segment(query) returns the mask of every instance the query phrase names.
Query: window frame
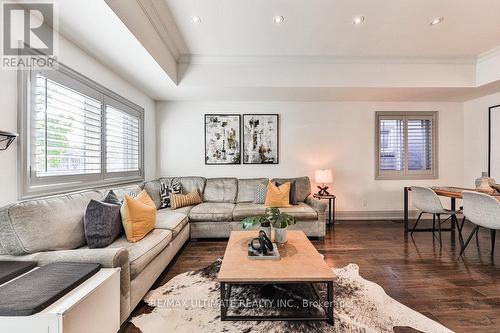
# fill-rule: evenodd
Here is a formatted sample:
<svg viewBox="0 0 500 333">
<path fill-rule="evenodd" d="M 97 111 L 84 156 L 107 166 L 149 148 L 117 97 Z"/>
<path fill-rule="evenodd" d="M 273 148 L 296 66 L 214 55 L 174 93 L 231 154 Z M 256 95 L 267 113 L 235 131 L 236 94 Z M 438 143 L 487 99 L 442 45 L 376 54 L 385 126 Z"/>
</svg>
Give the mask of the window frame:
<svg viewBox="0 0 500 333">
<path fill-rule="evenodd" d="M 140 182 L 144 180 L 144 109 L 69 67 L 57 62 L 52 70 L 18 70 L 18 120 L 20 132 L 20 149 L 18 149 L 18 160 L 20 172 L 18 172 L 19 194 L 19 199 L 26 199 L 46 195 L 56 194 L 70 191 Z M 33 167 L 36 160 L 32 147 L 34 136 L 31 130 L 31 125 L 33 120 L 35 104 L 33 98 L 33 88 L 36 83 L 36 74 L 40 74 L 65 86 L 96 99 L 101 102 L 101 168 L 99 173 L 90 174 L 37 176 Z M 106 108 L 107 104 L 139 119 L 139 170 L 123 172 L 106 172 Z"/>
<path fill-rule="evenodd" d="M 439 156 L 438 152 L 439 132 L 439 128 L 438 111 L 377 111 L 375 114 L 375 180 L 399 180 L 412 179 L 416 180 L 421 179 L 437 179 L 439 176 Z M 408 120 L 424 120 L 428 119 L 432 121 L 432 166 L 431 170 L 409 170 L 408 165 L 409 154 L 408 153 Z M 404 144 L 403 155 L 403 170 L 399 171 L 393 170 L 380 170 L 380 150 L 381 146 L 380 127 L 380 120 L 403 120 L 403 140 Z"/>
</svg>

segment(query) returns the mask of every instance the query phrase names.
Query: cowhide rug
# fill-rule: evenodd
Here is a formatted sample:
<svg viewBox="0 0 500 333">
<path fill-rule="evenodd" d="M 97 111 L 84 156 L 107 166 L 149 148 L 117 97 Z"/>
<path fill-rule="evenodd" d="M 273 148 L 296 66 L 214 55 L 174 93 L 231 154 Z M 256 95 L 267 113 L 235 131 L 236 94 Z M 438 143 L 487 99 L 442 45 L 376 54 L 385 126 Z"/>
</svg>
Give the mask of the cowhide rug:
<svg viewBox="0 0 500 333">
<path fill-rule="evenodd" d="M 394 300 L 385 293 L 382 287 L 360 277 L 358 265 L 352 264 L 340 269 L 333 269 L 337 276 L 334 289 L 334 311 L 335 323 L 334 327 L 325 322 L 316 322 L 220 321 L 220 296 L 219 285 L 216 279 L 222 260 L 218 260 L 209 266 L 201 270 L 185 273 L 177 276 L 164 285 L 148 293 L 143 300 L 151 307 L 149 312 L 130 319 L 132 323 L 144 333 L 162 333 L 173 332 L 178 333 L 217 332 L 274 333 L 331 332 L 393 332 L 393 328 L 397 326 L 410 327 L 419 331 L 436 333 L 452 331 L 438 323 Z M 323 309 L 316 303 L 309 301 L 318 300 L 312 288 L 306 285 L 300 286 L 281 285 L 269 286 L 255 286 L 233 287 L 231 296 L 232 304 L 228 314 L 249 315 L 263 314 L 272 315 L 278 314 L 311 315 L 324 315 Z M 318 286 L 319 296 L 324 296 L 325 289 Z"/>
</svg>

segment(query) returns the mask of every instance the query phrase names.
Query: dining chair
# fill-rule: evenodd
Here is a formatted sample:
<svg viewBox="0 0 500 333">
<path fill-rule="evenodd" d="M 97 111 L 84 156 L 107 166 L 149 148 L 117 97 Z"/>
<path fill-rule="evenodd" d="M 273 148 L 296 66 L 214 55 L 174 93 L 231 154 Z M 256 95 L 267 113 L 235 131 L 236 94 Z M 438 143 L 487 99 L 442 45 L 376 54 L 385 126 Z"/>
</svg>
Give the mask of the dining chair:
<svg viewBox="0 0 500 333">
<path fill-rule="evenodd" d="M 442 238 L 441 229 L 441 225 L 447 221 L 447 220 L 452 219 L 452 221 L 456 221 L 456 215 L 459 211 L 445 209 L 442 204 L 438 196 L 432 189 L 428 187 L 416 186 L 412 186 L 411 189 L 413 196 L 413 203 L 416 208 L 421 211 L 415 224 L 411 231 L 411 236 L 414 231 L 419 231 L 416 228 L 423 214 L 433 214 L 433 236 L 436 229 L 436 219 L 439 233 L 439 237 L 440 245 Z M 441 215 L 449 215 L 445 220 L 441 221 Z"/>
<path fill-rule="evenodd" d="M 470 191 L 461 192 L 463 197 L 464 217 L 461 228 L 462 230 L 465 218 L 476 225 L 466 241 L 463 245 L 460 254 L 461 256 L 475 233 L 477 234 L 480 227 L 490 229 L 491 241 L 491 255 L 494 254 L 496 231 L 500 229 L 500 202 L 495 197 L 482 193 Z"/>
</svg>

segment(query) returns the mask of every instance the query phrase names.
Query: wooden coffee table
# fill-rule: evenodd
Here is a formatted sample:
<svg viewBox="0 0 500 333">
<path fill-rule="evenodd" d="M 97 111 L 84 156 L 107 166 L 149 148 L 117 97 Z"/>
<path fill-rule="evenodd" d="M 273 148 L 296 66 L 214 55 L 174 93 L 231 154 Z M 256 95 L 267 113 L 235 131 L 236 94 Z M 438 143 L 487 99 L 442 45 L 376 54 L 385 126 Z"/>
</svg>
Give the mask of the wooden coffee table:
<svg viewBox="0 0 500 333">
<path fill-rule="evenodd" d="M 327 321 L 332 325 L 334 324 L 333 305 L 333 281 L 335 276 L 331 269 L 325 262 L 320 254 L 302 231 L 288 231 L 288 242 L 279 246 L 280 260 L 252 260 L 247 257 L 248 241 L 258 236 L 258 231 L 233 231 L 230 236 L 218 277 L 221 290 L 221 320 L 246 321 L 256 320 L 317 321 Z M 316 292 L 313 284 L 322 284 L 326 284 L 327 292 L 327 299 L 324 303 L 325 317 L 254 316 L 241 316 L 227 315 L 228 307 L 231 294 L 231 286 L 236 285 L 261 284 L 311 284 Z"/>
</svg>

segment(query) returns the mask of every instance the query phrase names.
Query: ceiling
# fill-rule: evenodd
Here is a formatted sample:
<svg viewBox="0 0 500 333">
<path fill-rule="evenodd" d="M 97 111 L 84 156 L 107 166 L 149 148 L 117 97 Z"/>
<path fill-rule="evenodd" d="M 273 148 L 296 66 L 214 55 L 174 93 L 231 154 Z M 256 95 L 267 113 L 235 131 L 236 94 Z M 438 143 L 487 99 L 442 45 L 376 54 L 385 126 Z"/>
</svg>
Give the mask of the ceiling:
<svg viewBox="0 0 500 333">
<path fill-rule="evenodd" d="M 500 44 L 500 0 L 481 0 L 481 6 L 471 0 L 250 0 L 56 0 L 59 5 L 59 32 L 119 75 L 155 100 L 266 100 L 329 101 L 462 101 L 500 91 L 500 75 L 481 83 L 489 83 L 477 88 L 477 57 L 488 51 L 488 59 L 500 59 L 500 52 L 489 52 Z M 364 15 L 365 21 L 360 25 L 351 24 L 355 15 Z M 429 26 L 431 18 L 444 17 L 443 24 Z M 285 17 L 283 24 L 273 23 L 273 16 Z M 199 16 L 202 23 L 194 24 L 192 16 Z"/>
<path fill-rule="evenodd" d="M 500 1 L 492 0 L 305 0 L 164 0 L 170 10 L 191 54 L 202 55 L 291 55 L 361 57 L 474 57 L 500 44 Z M 436 17 L 444 17 L 444 23 L 431 27 L 429 22 Z M 363 24 L 353 25 L 353 16 L 365 16 Z M 273 16 L 284 16 L 283 24 L 275 24 Z M 201 23 L 195 24 L 192 20 L 193 15 L 200 17 Z"/>
</svg>

